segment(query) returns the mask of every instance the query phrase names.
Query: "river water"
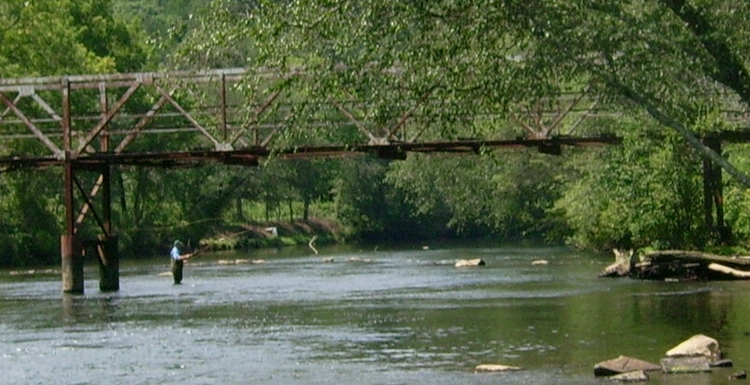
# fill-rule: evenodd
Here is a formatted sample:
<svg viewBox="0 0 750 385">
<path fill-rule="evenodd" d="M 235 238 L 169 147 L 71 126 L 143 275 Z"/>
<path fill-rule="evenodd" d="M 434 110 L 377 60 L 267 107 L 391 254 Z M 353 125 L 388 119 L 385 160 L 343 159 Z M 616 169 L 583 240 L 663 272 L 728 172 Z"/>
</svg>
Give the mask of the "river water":
<svg viewBox="0 0 750 385">
<path fill-rule="evenodd" d="M 735 367 L 714 369 L 713 373 L 668 375 L 651 372 L 651 384 L 725 384 L 731 374 L 750 367 L 750 282 L 677 283 L 597 278 L 597 274 L 614 259 L 611 255 L 589 254 L 561 248 L 414 245 L 392 249 L 322 249 L 318 256 L 305 249 L 243 253 L 203 254 L 186 267 L 183 285 L 174 285 L 166 275 L 168 257 L 137 263 L 122 261 L 119 293 L 100 293 L 96 269 L 87 267 L 84 295 L 62 295 L 59 272 L 0 272 L 0 383 L 7 384 L 407 384 L 599 384 L 611 381 L 593 376 L 594 364 L 623 355 L 657 363 L 667 350 L 697 333 L 718 339 L 726 356 L 734 361 Z M 523 367 L 521 371 L 501 373 L 474 373 L 478 364 L 501 364 Z M 488 265 L 477 268 L 454 268 L 453 260 L 482 257 Z M 218 260 L 262 259 L 264 263 L 226 265 Z M 531 264 L 540 258 L 550 262 L 546 265 Z"/>
</svg>

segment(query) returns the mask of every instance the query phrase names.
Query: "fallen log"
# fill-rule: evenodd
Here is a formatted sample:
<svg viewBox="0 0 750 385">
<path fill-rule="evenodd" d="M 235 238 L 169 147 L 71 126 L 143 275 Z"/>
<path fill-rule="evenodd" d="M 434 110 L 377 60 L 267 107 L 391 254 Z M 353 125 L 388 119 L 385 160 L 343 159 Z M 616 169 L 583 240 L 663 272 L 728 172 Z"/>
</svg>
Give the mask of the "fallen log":
<svg viewBox="0 0 750 385">
<path fill-rule="evenodd" d="M 655 251 L 649 252 L 644 255 L 645 259 L 657 262 L 665 262 L 679 260 L 688 262 L 707 263 L 713 262 L 729 266 L 734 266 L 738 268 L 744 267 L 750 270 L 750 258 L 746 257 L 724 256 L 697 251 L 677 250 L 664 250 L 662 251 Z"/>
<path fill-rule="evenodd" d="M 635 264 L 631 275 L 637 278 L 659 280 L 710 280 L 733 279 L 750 279 L 750 258 L 744 257 L 722 256 L 698 251 L 676 250 L 651 251 L 643 255 L 640 262 Z"/>
</svg>

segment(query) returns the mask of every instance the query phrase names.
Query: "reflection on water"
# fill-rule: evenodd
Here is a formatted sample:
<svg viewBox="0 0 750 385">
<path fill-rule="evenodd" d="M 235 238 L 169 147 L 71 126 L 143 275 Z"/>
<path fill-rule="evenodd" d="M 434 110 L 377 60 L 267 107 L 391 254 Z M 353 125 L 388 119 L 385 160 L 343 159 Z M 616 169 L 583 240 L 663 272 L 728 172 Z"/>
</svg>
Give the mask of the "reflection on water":
<svg viewBox="0 0 750 385">
<path fill-rule="evenodd" d="M 221 265 L 217 259 L 258 258 L 258 255 L 204 255 L 200 264 L 186 267 L 184 285 L 172 285 L 164 260 L 122 266 L 120 293 L 99 293 L 95 273 L 87 274 L 86 295 L 63 295 L 55 277 L 13 279 L 0 273 L 0 362 L 7 384 L 92 383 L 108 382 L 135 384 L 295 384 L 328 383 L 393 384 L 429 383 L 434 384 L 599 384 L 602 380 L 593 377 L 594 363 L 624 355 L 657 363 L 667 350 L 698 332 L 717 338 L 736 367 L 698 375 L 652 375 L 651 383 L 677 383 L 722 384 L 730 374 L 750 363 L 747 282 L 671 283 L 596 278 L 596 274 L 609 262 L 610 256 L 580 254 L 563 249 L 523 248 L 433 248 L 429 250 L 415 249 L 360 251 L 321 250 L 322 256 L 309 255 L 307 250 L 260 256 L 267 262 L 259 265 Z M 474 366 L 487 363 L 522 366 L 522 372 L 495 374 L 474 374 Z M 481 268 L 455 269 L 450 262 L 458 258 L 483 258 L 488 265 Z M 549 259 L 550 265 L 531 265 L 532 260 Z M 333 256 L 334 263 L 321 262 Z"/>
<path fill-rule="evenodd" d="M 62 298 L 63 318 L 64 322 L 69 325 L 74 325 L 83 323 L 98 322 L 104 323 L 115 322 L 119 299 L 117 295 L 109 293 L 105 295 L 90 297 L 80 295 L 68 294 L 61 294 Z"/>
</svg>

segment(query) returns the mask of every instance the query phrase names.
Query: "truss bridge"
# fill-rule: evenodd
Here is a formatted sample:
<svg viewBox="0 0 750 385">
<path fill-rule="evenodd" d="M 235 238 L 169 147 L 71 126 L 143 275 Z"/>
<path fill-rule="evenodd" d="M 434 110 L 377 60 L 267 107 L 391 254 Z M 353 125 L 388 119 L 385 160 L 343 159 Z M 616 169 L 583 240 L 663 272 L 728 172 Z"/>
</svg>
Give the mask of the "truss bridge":
<svg viewBox="0 0 750 385">
<path fill-rule="evenodd" d="M 574 97 L 550 119 L 526 119 L 518 114 L 510 119 L 523 129 L 522 135 L 508 139 L 456 138 L 432 126 L 429 91 L 411 101 L 394 102 L 385 117 L 368 113 L 368 106 L 345 92 L 337 96 L 313 97 L 287 87 L 300 72 L 282 76 L 243 69 L 217 70 L 0 79 L 0 171 L 62 167 L 66 214 L 66 232 L 61 238 L 63 292 L 83 293 L 83 251 L 85 245 L 93 243 L 98 251 L 102 291 L 119 290 L 117 238 L 113 230 L 110 203 L 110 168 L 120 166 L 179 167 L 209 162 L 246 166 L 257 166 L 261 159 L 272 157 L 286 158 L 367 154 L 387 159 L 405 159 L 408 153 L 478 153 L 484 149 L 528 147 L 550 154 L 559 154 L 564 146 L 616 144 L 621 140 L 613 136 L 576 137 L 567 135 L 551 135 L 565 118 L 573 127 L 590 114 L 592 106 L 580 108 L 581 97 Z M 86 217 L 93 217 L 101 229 L 101 236 L 95 240 L 82 240 L 77 230 Z M 99 174 L 94 183 L 81 183 L 82 172 Z"/>
</svg>

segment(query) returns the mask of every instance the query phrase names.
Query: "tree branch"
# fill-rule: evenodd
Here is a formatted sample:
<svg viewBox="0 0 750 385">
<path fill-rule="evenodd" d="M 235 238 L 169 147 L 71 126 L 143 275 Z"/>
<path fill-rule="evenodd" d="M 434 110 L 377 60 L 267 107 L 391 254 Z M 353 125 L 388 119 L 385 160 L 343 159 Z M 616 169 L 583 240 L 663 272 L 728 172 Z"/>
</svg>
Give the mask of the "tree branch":
<svg viewBox="0 0 750 385">
<path fill-rule="evenodd" d="M 710 68 L 709 75 L 716 81 L 735 91 L 746 105 L 750 107 L 750 75 L 740 59 L 731 51 L 727 42 L 718 38 L 720 36 L 707 19 L 698 9 L 683 0 L 660 0 L 664 5 L 670 9 L 678 18 L 684 22 L 697 38 L 708 53 L 714 60 L 714 68 Z"/>
<path fill-rule="evenodd" d="M 750 178 L 741 171 L 736 168 L 723 157 L 710 148 L 704 145 L 690 130 L 675 119 L 662 112 L 654 103 L 645 96 L 639 94 L 635 91 L 620 83 L 615 81 L 610 81 L 609 85 L 618 91 L 620 94 L 646 109 L 650 115 L 660 123 L 674 129 L 681 135 L 697 150 L 717 164 L 729 174 L 736 179 L 747 188 L 750 188 Z"/>
</svg>

